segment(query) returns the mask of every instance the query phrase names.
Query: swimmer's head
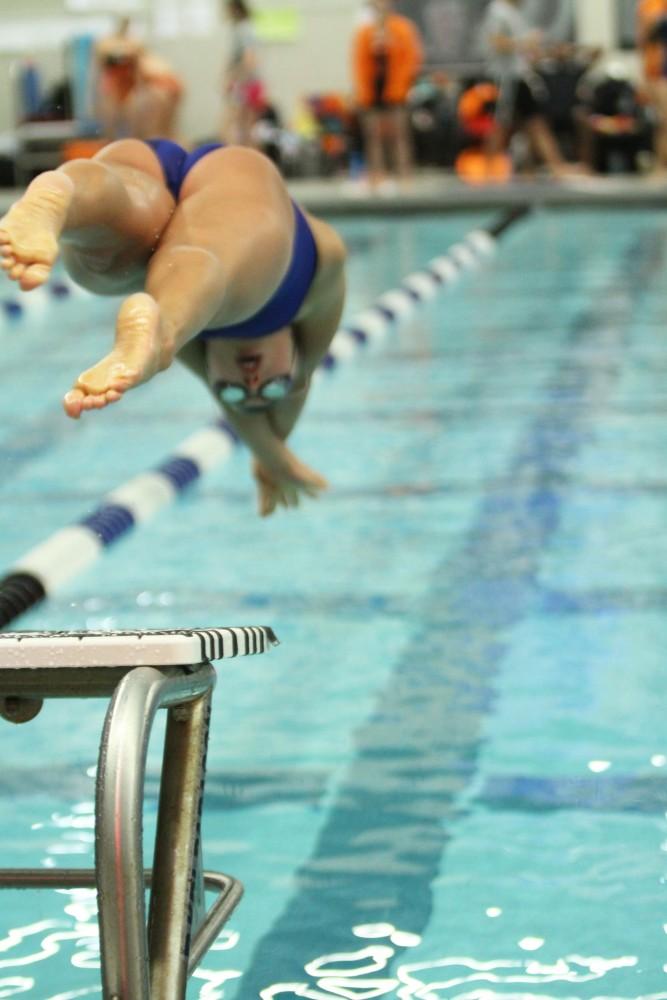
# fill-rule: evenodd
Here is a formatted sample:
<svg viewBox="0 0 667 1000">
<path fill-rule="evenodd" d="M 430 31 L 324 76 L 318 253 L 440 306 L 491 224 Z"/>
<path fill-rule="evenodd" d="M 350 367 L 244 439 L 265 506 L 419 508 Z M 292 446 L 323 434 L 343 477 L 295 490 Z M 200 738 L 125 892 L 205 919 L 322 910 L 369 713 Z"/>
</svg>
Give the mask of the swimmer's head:
<svg viewBox="0 0 667 1000">
<path fill-rule="evenodd" d="M 252 13 L 249 4 L 243 0 L 226 0 L 226 10 L 231 19 L 235 21 L 242 21 L 251 19 Z"/>
<path fill-rule="evenodd" d="M 297 374 L 298 356 L 292 327 L 286 327 L 269 336 L 252 339 L 237 339 L 213 338 L 207 342 L 207 374 L 210 387 L 217 400 L 230 408 L 249 413 L 265 410 L 289 395 Z"/>
</svg>

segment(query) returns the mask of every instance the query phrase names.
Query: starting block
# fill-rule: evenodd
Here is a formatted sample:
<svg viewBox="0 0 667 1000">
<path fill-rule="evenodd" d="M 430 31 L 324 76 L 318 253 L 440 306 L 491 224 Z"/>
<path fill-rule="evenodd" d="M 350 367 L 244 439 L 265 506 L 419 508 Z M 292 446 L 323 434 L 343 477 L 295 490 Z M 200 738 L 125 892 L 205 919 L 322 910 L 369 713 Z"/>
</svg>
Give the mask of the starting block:
<svg viewBox="0 0 667 1000">
<path fill-rule="evenodd" d="M 201 822 L 212 693 L 216 679 L 212 661 L 264 653 L 279 642 L 269 627 L 246 627 L 157 631 L 66 632 L 0 632 L 0 714 L 10 722 L 27 723 L 38 714 L 45 698 L 110 698 L 100 742 L 96 781 L 94 869 L 0 869 L 0 888 L 97 888 L 103 997 L 107 1000 L 185 1000 L 187 982 L 242 896 L 242 885 L 230 875 L 203 871 Z M 167 713 L 153 868 L 143 869 L 143 804 L 147 748 L 155 715 L 163 707 Z M 218 893 L 212 905 L 206 909 L 205 891 Z M 151 891 L 146 915 L 146 888 Z"/>
</svg>

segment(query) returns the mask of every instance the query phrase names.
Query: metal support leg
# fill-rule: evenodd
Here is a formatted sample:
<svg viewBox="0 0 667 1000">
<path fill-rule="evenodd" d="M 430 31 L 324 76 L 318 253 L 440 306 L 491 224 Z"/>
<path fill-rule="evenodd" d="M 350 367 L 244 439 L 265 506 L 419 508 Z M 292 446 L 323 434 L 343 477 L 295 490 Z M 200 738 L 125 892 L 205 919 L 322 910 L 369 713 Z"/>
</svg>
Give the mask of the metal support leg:
<svg viewBox="0 0 667 1000">
<path fill-rule="evenodd" d="M 190 699 L 199 699 L 200 707 L 191 709 L 192 726 L 199 729 L 200 743 L 193 756 L 200 766 L 205 752 L 209 696 L 215 682 L 215 673 L 207 663 L 194 674 L 168 678 L 153 668 L 139 668 L 127 674 L 116 690 L 108 711 L 102 739 L 97 780 L 96 862 L 104 997 L 110 1000 L 151 1000 L 150 971 L 146 929 L 142 834 L 143 790 L 148 739 L 157 710 Z M 172 981 L 170 999 L 180 1000 L 185 991 L 176 992 Z M 192 878 L 192 866 L 186 866 L 186 881 Z M 180 961 L 187 969 L 187 953 Z M 184 849 L 192 853 L 193 843 Z"/>
<path fill-rule="evenodd" d="M 192 935 L 205 917 L 204 890 L 200 839 L 205 765 L 210 717 L 210 694 L 192 703 L 169 710 L 165 739 L 153 873 L 153 885 L 148 925 L 152 1000 L 167 1000 L 185 995 Z"/>
</svg>

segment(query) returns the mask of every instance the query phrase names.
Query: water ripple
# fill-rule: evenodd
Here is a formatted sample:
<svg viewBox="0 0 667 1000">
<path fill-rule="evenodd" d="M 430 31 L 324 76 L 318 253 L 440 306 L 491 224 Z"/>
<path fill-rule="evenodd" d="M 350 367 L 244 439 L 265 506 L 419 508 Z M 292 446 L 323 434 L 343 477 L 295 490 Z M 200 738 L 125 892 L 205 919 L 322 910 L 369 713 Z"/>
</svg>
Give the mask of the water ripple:
<svg viewBox="0 0 667 1000">
<path fill-rule="evenodd" d="M 34 986 L 34 979 L 22 978 L 16 978 L 0 979 L 0 1000 L 16 996 L 30 992 Z"/>
<path fill-rule="evenodd" d="M 260 991 L 261 1000 L 295 997 L 311 1000 L 370 1000 L 390 996 L 399 1000 L 538 1000 L 556 1000 L 556 995 L 542 989 L 556 983 L 579 987 L 603 980 L 608 984 L 615 973 L 638 967 L 639 959 L 633 955 L 610 957 L 569 954 L 551 961 L 541 961 L 534 958 L 502 958 L 484 961 L 470 956 L 455 956 L 413 963 L 404 961 L 392 968 L 397 949 L 380 943 L 360 949 L 321 956 L 309 961 L 304 968 L 311 981 L 275 983 Z M 354 935 L 369 939 L 387 938 L 398 947 L 421 944 L 420 936 L 399 930 L 390 924 L 356 926 Z M 667 993 L 642 994 L 631 997 L 606 992 L 589 1000 L 667 1000 Z M 546 943 L 541 939 L 525 939 L 517 944 L 526 951 L 538 950 Z M 582 1000 L 582 991 L 564 998 L 559 990 L 558 1000 Z"/>
</svg>

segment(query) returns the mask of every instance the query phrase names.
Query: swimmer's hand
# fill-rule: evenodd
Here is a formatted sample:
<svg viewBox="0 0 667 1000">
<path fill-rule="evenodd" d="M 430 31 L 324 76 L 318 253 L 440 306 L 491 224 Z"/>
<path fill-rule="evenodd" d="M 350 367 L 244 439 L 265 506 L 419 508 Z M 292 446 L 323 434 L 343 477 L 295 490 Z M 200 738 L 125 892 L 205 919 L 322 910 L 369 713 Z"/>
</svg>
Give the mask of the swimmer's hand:
<svg viewBox="0 0 667 1000">
<path fill-rule="evenodd" d="M 328 488 L 328 483 L 323 477 L 303 463 L 285 448 L 285 453 L 279 466 L 273 466 L 269 469 L 256 458 L 253 463 L 253 473 L 258 487 L 258 509 L 260 516 L 266 517 L 274 513 L 277 507 L 294 508 L 298 507 L 302 496 L 317 498 L 321 492 Z"/>
</svg>

